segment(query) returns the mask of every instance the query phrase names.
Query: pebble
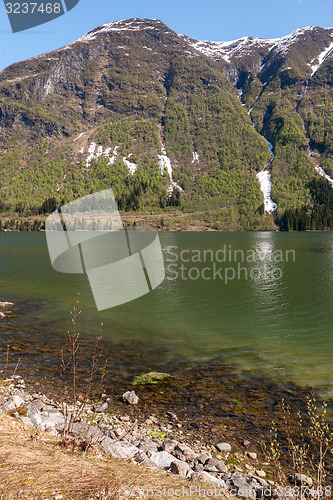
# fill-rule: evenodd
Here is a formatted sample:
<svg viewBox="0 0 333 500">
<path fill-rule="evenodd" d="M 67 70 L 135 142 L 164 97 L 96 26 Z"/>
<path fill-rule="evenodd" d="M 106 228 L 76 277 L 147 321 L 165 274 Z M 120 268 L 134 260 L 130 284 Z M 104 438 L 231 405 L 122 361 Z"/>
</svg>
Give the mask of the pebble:
<svg viewBox="0 0 333 500">
<path fill-rule="evenodd" d="M 255 470 L 255 474 L 261 478 L 265 478 L 266 476 L 266 475 L 265 471 L 261 470 Z"/>
<path fill-rule="evenodd" d="M 108 403 L 106 402 L 103 403 L 98 405 L 93 406 L 93 411 L 97 413 L 104 413 L 108 406 Z"/>
<path fill-rule="evenodd" d="M 128 422 L 130 421 L 130 417 L 128 416 L 120 416 L 120 421 L 123 422 Z"/>
<path fill-rule="evenodd" d="M 257 453 L 253 452 L 251 452 L 247 451 L 246 454 L 250 459 L 256 460 L 257 458 Z"/>
</svg>

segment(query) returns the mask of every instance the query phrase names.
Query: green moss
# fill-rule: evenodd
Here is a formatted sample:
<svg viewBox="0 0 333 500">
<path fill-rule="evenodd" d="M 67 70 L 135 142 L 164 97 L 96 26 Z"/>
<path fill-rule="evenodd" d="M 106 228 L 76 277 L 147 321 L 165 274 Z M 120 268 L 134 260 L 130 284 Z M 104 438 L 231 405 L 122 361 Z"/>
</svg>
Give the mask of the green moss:
<svg viewBox="0 0 333 500">
<path fill-rule="evenodd" d="M 172 376 L 171 375 L 166 373 L 159 372 L 156 372 L 152 371 L 154 372 L 149 372 L 135 377 L 131 383 L 133 385 L 134 385 L 157 384 L 162 381 Z"/>
<path fill-rule="evenodd" d="M 230 456 L 227 459 L 228 463 L 238 466 L 239 465 L 239 461 L 238 461 L 234 458 Z"/>
<path fill-rule="evenodd" d="M 166 435 L 166 434 L 160 431 L 151 431 L 149 434 L 150 437 L 156 438 L 162 441 L 165 439 Z"/>
</svg>

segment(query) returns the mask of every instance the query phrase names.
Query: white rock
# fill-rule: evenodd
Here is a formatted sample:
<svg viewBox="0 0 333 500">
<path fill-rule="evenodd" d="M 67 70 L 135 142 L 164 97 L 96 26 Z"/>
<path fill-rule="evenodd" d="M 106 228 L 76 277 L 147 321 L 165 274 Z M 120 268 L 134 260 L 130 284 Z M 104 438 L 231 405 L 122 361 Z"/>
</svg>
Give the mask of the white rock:
<svg viewBox="0 0 333 500">
<path fill-rule="evenodd" d="M 219 443 L 214 446 L 216 447 L 218 451 L 223 452 L 231 452 L 231 445 L 228 443 Z"/>
<path fill-rule="evenodd" d="M 124 402 L 126 402 L 130 404 L 136 404 L 139 402 L 139 398 L 134 391 L 126 391 L 128 392 L 124 393 L 122 397 Z"/>
<path fill-rule="evenodd" d="M 107 436 L 101 443 L 102 448 L 109 454 L 116 458 L 133 458 L 138 452 L 140 455 L 141 451 L 137 447 L 125 441 L 118 442 L 114 442 Z"/>
</svg>

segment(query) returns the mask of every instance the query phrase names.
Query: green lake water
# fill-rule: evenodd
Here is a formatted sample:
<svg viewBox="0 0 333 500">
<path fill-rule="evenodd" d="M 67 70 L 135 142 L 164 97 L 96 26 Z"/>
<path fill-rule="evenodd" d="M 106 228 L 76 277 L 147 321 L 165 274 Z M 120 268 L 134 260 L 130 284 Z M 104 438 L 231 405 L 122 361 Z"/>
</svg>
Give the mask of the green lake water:
<svg viewBox="0 0 333 500">
<path fill-rule="evenodd" d="M 83 275 L 59 274 L 51 267 L 44 233 L 17 233 L 1 232 L 0 237 L 0 300 L 14 301 L 15 305 L 7 316 L 0 320 L 0 346 L 3 350 L 9 339 L 24 340 L 25 350 L 34 337 L 43 337 L 45 343 L 70 327 L 69 314 L 78 292 L 80 293 L 80 333 L 85 334 L 98 333 L 100 323 L 103 323 L 103 338 L 126 344 L 138 340 L 147 345 L 163 347 L 171 353 L 173 359 L 205 360 L 220 358 L 242 371 L 252 371 L 280 380 L 315 386 L 333 395 L 333 233 L 268 233 L 170 232 L 160 233 L 167 271 L 167 278 L 156 290 L 134 301 L 102 312 L 97 312 L 87 278 Z M 170 263 L 180 256 L 183 251 L 183 278 L 169 279 L 180 273 L 180 261 Z M 255 262 L 246 262 L 246 257 L 256 255 Z M 191 262 L 191 258 L 204 260 L 204 254 L 207 262 Z M 224 278 L 226 266 L 230 280 L 226 283 Z M 279 257 L 280 262 L 272 262 L 272 256 Z M 223 269 L 213 279 L 214 270 Z M 170 246 L 174 247 L 172 253 L 166 249 Z M 238 264 L 242 268 L 238 277 Z"/>
</svg>

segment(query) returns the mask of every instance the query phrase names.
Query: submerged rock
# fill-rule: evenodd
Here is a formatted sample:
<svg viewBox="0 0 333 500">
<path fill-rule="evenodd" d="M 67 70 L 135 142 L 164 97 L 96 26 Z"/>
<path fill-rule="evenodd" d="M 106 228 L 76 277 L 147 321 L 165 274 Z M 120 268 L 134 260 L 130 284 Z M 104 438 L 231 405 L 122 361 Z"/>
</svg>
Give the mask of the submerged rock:
<svg viewBox="0 0 333 500">
<path fill-rule="evenodd" d="M 124 393 L 122 397 L 124 402 L 126 402 L 129 404 L 136 404 L 139 402 L 139 398 L 134 391 L 126 391 L 128 392 Z"/>
</svg>

